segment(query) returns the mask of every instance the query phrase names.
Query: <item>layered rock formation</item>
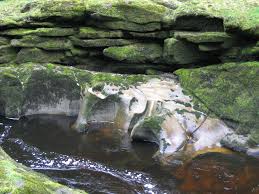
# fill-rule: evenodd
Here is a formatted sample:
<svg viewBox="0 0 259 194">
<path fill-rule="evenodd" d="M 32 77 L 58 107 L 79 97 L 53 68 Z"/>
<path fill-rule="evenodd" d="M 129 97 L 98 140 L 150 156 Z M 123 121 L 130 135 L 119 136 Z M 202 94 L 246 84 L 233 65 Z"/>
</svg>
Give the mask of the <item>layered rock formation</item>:
<svg viewBox="0 0 259 194">
<path fill-rule="evenodd" d="M 259 48 L 257 40 L 259 36 L 258 28 L 258 2 L 254 0 L 247 1 L 239 0 L 227 0 L 220 2 L 212 2 L 205 0 L 180 1 L 132 0 L 127 1 L 119 0 L 104 0 L 100 1 L 84 0 L 65 0 L 43 1 L 37 0 L 29 1 L 5 0 L 0 2 L 0 64 L 9 63 L 24 63 L 28 62 L 45 63 L 52 63 L 66 65 L 71 65 L 90 70 L 105 71 L 125 73 L 144 73 L 150 69 L 162 71 L 173 71 L 180 67 L 198 66 L 233 61 L 246 61 L 258 59 Z"/>
<path fill-rule="evenodd" d="M 55 114 L 79 116 L 73 128 L 80 132 L 84 132 L 97 128 L 99 123 L 106 123 L 130 133 L 133 140 L 150 141 L 159 144 L 159 153 L 163 156 L 173 155 L 172 161 L 178 152 L 186 156 L 196 155 L 197 151 L 206 152 L 210 148 L 218 148 L 222 146 L 249 154 L 258 156 L 259 134 L 258 112 L 259 80 L 259 2 L 255 0 L 224 0 L 220 1 L 200 0 L 98 0 L 0 0 L 0 116 L 17 119 L 23 116 L 38 114 Z M 0 174 L 4 192 L 21 191 L 18 189 L 34 189 L 22 180 L 27 178 L 26 170 L 12 161 L 0 149 L 0 170 L 5 169 L 15 176 L 15 180 Z M 43 177 L 42 191 L 59 192 L 59 185 Z M 39 175 L 29 172 L 28 176 L 32 176 L 35 181 L 33 186 L 38 185 Z M 131 75 L 111 74 L 115 72 L 127 74 L 145 73 L 150 75 Z M 160 72 L 176 72 L 173 74 L 164 74 Z M 45 183 L 49 189 L 45 191 Z M 89 70 L 99 71 L 98 73 Z"/>
</svg>

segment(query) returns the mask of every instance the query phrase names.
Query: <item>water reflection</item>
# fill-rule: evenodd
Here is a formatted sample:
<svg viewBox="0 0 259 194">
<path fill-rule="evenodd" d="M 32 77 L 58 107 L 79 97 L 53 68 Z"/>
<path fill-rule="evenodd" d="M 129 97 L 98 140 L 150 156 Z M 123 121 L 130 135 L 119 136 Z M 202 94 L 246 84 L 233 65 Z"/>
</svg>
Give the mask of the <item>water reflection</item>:
<svg viewBox="0 0 259 194">
<path fill-rule="evenodd" d="M 85 134 L 79 134 L 71 130 L 70 127 L 74 122 L 74 118 L 54 116 L 42 116 L 36 117 L 25 118 L 19 121 L 13 121 L 0 119 L 0 142 L 7 153 L 19 162 L 36 170 L 43 173 L 64 184 L 86 190 L 91 193 L 259 193 L 259 171 L 258 160 L 239 155 L 207 154 L 198 157 L 184 165 L 180 165 L 172 167 L 167 167 L 159 165 L 152 157 L 157 149 L 156 145 L 144 143 L 132 143 L 128 135 L 121 131 L 104 127 L 100 130 Z"/>
<path fill-rule="evenodd" d="M 224 155 L 215 153 L 213 154 L 206 154 L 198 157 L 181 167 L 177 169 L 177 171 L 173 173 L 177 178 L 181 180 L 180 187 L 181 190 L 187 192 L 195 192 L 199 193 L 203 192 L 226 193 L 259 193 L 259 164 L 257 159 L 248 158 L 237 155 Z"/>
</svg>

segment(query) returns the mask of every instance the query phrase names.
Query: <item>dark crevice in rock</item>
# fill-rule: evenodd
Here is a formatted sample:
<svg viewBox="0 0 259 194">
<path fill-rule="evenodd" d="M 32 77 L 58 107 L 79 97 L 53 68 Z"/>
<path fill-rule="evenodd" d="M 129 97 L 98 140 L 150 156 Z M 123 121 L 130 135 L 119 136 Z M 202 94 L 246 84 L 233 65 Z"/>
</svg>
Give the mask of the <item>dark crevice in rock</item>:
<svg viewBox="0 0 259 194">
<path fill-rule="evenodd" d="M 180 30 L 198 31 L 223 32 L 224 32 L 224 26 L 223 19 L 217 18 L 212 18 L 204 16 L 181 16 L 176 19 L 176 21 L 172 27 L 173 29 Z"/>
</svg>

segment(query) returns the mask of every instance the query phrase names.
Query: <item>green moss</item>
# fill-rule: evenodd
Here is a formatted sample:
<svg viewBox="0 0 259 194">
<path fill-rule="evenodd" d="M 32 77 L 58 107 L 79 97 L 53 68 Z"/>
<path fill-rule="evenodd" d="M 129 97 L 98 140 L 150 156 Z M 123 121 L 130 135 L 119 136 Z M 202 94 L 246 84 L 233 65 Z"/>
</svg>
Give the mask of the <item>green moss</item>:
<svg viewBox="0 0 259 194">
<path fill-rule="evenodd" d="M 138 75 L 123 75 L 107 73 L 95 73 L 92 78 L 91 85 L 95 85 L 99 83 L 103 83 L 104 82 L 108 84 L 113 84 L 119 86 L 121 86 L 127 88 L 131 86 L 138 85 L 138 84 L 147 82 L 148 80 L 152 78 L 152 76 Z"/>
<path fill-rule="evenodd" d="M 98 39 L 96 38 L 122 38 L 123 36 L 123 32 L 121 31 L 116 31 L 106 30 L 90 27 L 81 27 L 79 30 L 79 32 L 78 37 L 81 38 Z"/>
<path fill-rule="evenodd" d="M 178 39 L 184 39 L 191 42 L 196 43 L 218 43 L 216 42 L 222 43 L 231 39 L 231 36 L 227 34 L 224 32 L 183 32 L 179 31 L 174 33 L 174 37 Z"/>
<path fill-rule="evenodd" d="M 10 41 L 9 39 L 4 37 L 0 37 L 0 47 L 4 45 L 5 47 L 5 45 L 9 45 Z"/>
<path fill-rule="evenodd" d="M 17 55 L 16 62 L 20 64 L 21 63 L 35 62 L 38 63 L 57 63 L 61 64 L 66 62 L 66 57 L 65 53 L 58 51 L 51 51 L 51 52 L 43 50 L 36 48 L 22 48 Z"/>
<path fill-rule="evenodd" d="M 225 28 L 228 30 L 232 30 L 239 29 L 239 30 L 254 36 L 257 37 L 259 36 L 258 26 L 259 22 L 259 4 L 257 0 L 219 0 L 215 1 L 201 0 L 190 0 L 192 1 L 187 1 L 179 6 L 174 10 L 173 14 L 168 15 L 165 17 L 165 21 L 175 21 L 179 18 L 183 16 L 188 16 L 192 17 L 197 16 L 201 16 L 209 18 L 218 18 L 223 20 Z"/>
<path fill-rule="evenodd" d="M 202 60 L 207 56 L 203 53 L 199 51 L 198 46 L 191 43 L 173 38 L 169 38 L 164 41 L 164 45 L 163 56 L 165 60 L 168 64 L 190 64 L 198 62 Z"/>
<path fill-rule="evenodd" d="M 155 32 L 148 32 L 144 33 L 136 32 L 129 32 L 130 35 L 137 38 L 147 38 L 160 39 L 164 39 L 170 37 L 170 32 L 168 31 L 157 31 Z"/>
<path fill-rule="evenodd" d="M 149 0 L 141 0 L 143 1 L 136 0 L 132 0 L 128 2 L 126 2 L 123 0 L 101 0 L 97 1 L 93 0 L 89 0 L 87 1 L 86 2 L 86 8 L 87 12 L 93 13 L 97 16 L 100 16 L 114 18 L 119 20 L 123 20 L 136 23 L 142 24 L 154 22 L 159 22 L 161 21 L 163 16 L 168 10 L 167 8 L 161 5 L 155 3 Z"/>
<path fill-rule="evenodd" d="M 23 93 L 23 89 L 22 85 L 17 76 L 16 72 L 15 72 L 10 69 L 8 71 L 2 72 L 0 74 L 0 83 L 4 83 L 0 85 L 0 114 L 2 115 L 6 115 L 4 116 L 13 118 L 11 117 L 18 118 L 21 112 L 21 108 L 23 101 L 24 97 Z"/>
<path fill-rule="evenodd" d="M 259 127 L 258 119 L 259 111 L 258 113 L 259 91 L 259 62 L 247 62 L 245 63 L 230 63 L 212 66 L 196 69 L 185 69 L 177 70 L 176 73 L 179 77 L 182 87 L 190 94 L 194 97 L 194 101 L 197 107 L 204 112 L 208 112 L 216 114 L 220 118 L 240 124 L 236 130 L 240 133 L 243 134 L 249 133 Z"/>
<path fill-rule="evenodd" d="M 154 44 L 150 43 L 142 44 L 138 43 L 140 44 L 136 44 L 120 47 L 110 47 L 103 50 L 104 55 L 111 58 L 115 60 L 128 62 L 133 63 L 137 63 L 154 62 L 162 57 L 162 47 L 158 44 Z"/>
<path fill-rule="evenodd" d="M 185 109 L 177 109 L 175 110 L 178 114 L 182 114 L 181 115 L 185 113 L 189 113 L 194 114 L 197 119 L 201 119 L 200 118 L 202 115 L 202 113 L 197 111 L 189 111 Z M 189 105 L 191 105 L 190 103 Z"/>
<path fill-rule="evenodd" d="M 55 0 L 51 1 L 45 0 L 44 1 L 40 0 L 8 0 L 6 1 L 0 1 L 0 26 L 20 26 L 24 25 L 28 23 L 28 17 L 30 20 L 30 24 L 38 26 L 39 24 L 43 26 L 50 25 L 49 23 L 45 22 L 35 22 L 35 20 L 39 21 L 40 20 L 53 17 L 57 17 L 65 19 L 70 19 L 80 17 L 84 17 L 85 13 L 85 5 L 84 0 Z"/>
<path fill-rule="evenodd" d="M 156 116 L 151 116 L 144 119 L 142 127 L 145 129 L 152 129 L 152 130 L 156 135 L 160 135 L 159 134 L 161 130 L 161 126 L 165 119 L 165 117 L 161 116 L 160 116 L 154 115 Z"/>
<path fill-rule="evenodd" d="M 22 28 L 5 30 L 1 32 L 0 33 L 1 35 L 16 36 L 21 36 L 32 35 L 41 36 L 54 37 L 58 37 L 69 36 L 74 34 L 77 32 L 72 28 L 62 28 L 56 27 L 54 28 L 42 28 L 32 29 Z"/>
<path fill-rule="evenodd" d="M 128 88 L 147 81 L 155 76 L 133 75 L 123 75 L 107 73 L 96 73 L 71 67 L 61 66 L 50 64 L 42 64 L 28 63 L 19 65 L 13 64 L 3 65 L 0 69 L 0 95 L 0 115 L 18 118 L 29 110 L 37 110 L 42 106 L 54 106 L 60 102 L 60 100 L 65 99 L 71 102 L 74 101 L 78 101 L 85 90 L 85 88 L 96 86 L 98 84 L 110 84 L 120 86 L 123 88 Z"/>
<path fill-rule="evenodd" d="M 7 45 L 5 46 L 0 46 L 0 64 L 3 63 L 8 63 L 14 61 L 16 57 L 17 52 L 16 49 L 11 47 L 12 46 Z"/>
<path fill-rule="evenodd" d="M 0 148 L 0 193 L 30 193 L 47 194 L 58 193 L 63 191 L 63 193 L 86 193 L 79 190 L 74 190 L 64 186 L 52 181 L 45 176 L 35 172 L 19 164 L 14 161 Z"/>
<path fill-rule="evenodd" d="M 118 39 L 91 39 L 85 40 L 79 39 L 75 37 L 71 37 L 71 39 L 74 45 L 82 47 L 87 47 L 85 48 L 92 47 L 102 47 L 117 46 L 121 46 L 131 44 L 135 42 L 134 40 Z"/>
<path fill-rule="evenodd" d="M 138 24 L 130 22 L 122 21 L 106 21 L 108 22 L 103 22 L 99 24 L 100 27 L 104 27 L 109 29 L 118 30 L 124 30 L 136 32 L 152 32 L 157 30 L 161 30 L 161 23 L 155 22 L 150 23 L 146 24 Z"/>
<path fill-rule="evenodd" d="M 14 39 L 11 41 L 11 45 L 14 47 L 32 47 L 41 48 L 47 50 L 68 50 L 72 48 L 72 44 L 70 40 L 65 38 L 54 38 L 56 39 L 51 38 L 35 36 L 31 36 L 25 36 L 20 39 Z"/>
</svg>

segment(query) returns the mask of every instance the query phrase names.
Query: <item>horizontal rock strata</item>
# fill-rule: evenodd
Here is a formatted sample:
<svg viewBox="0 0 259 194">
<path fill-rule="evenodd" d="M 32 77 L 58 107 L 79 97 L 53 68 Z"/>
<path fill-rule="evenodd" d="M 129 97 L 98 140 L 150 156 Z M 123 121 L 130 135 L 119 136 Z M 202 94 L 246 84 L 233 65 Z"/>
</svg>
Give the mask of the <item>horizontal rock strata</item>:
<svg viewBox="0 0 259 194">
<path fill-rule="evenodd" d="M 43 1 L 37 0 L 29 1 L 5 0 L 0 2 L 0 64 L 32 62 L 43 63 L 52 63 L 76 66 L 84 69 L 125 73 L 125 69 L 129 73 L 145 73 L 150 70 L 173 71 L 180 67 L 198 66 L 218 63 L 222 62 L 258 60 L 259 50 L 258 42 L 259 34 L 258 17 L 259 19 L 258 9 L 259 3 L 254 0 L 250 1 L 232 0 L 211 3 L 205 0 L 178 1 L 134 0 L 127 1 L 115 0 L 104 0 L 100 1 L 86 0 L 63 0 Z M 227 1 L 228 6 L 224 5 Z"/>
</svg>

